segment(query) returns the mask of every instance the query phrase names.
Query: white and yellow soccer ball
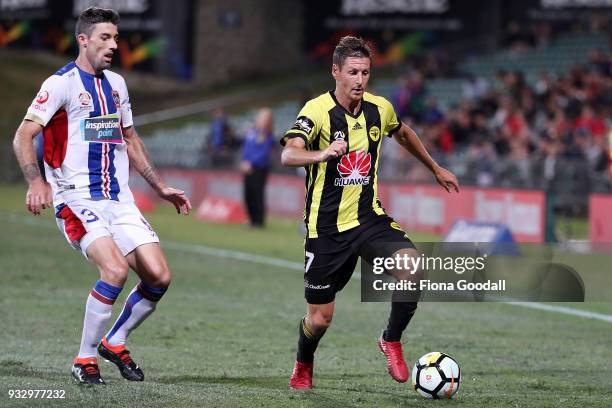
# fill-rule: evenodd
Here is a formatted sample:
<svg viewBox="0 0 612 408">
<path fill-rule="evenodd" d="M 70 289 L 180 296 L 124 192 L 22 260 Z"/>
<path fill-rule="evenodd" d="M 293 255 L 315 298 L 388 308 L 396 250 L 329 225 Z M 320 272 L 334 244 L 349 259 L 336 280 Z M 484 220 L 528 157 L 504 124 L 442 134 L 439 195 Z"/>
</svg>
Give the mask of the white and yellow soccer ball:
<svg viewBox="0 0 612 408">
<path fill-rule="evenodd" d="M 452 358 L 446 354 L 439 352 L 431 352 L 418 359 L 413 368 L 412 373 L 412 383 L 417 393 L 426 398 L 441 399 L 449 399 L 456 393 L 459 387 L 461 379 L 460 369 L 458 363 Z"/>
</svg>

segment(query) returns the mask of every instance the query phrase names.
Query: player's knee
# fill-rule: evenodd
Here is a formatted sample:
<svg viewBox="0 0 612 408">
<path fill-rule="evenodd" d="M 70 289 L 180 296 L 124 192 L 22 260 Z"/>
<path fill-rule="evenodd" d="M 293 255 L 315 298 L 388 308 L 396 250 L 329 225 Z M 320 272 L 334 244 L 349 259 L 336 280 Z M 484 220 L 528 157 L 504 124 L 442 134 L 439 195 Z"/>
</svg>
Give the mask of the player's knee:
<svg viewBox="0 0 612 408">
<path fill-rule="evenodd" d="M 166 292 L 169 284 L 162 286 L 160 285 L 152 286 L 143 281 L 142 280 L 138 286 L 138 290 L 144 298 L 156 303 L 156 302 L 160 301 Z"/>
<path fill-rule="evenodd" d="M 123 287 L 127 279 L 128 275 L 129 266 L 127 262 L 124 258 L 122 258 L 115 260 L 111 261 L 101 267 L 101 273 L 103 280 L 115 286 Z"/>
<path fill-rule="evenodd" d="M 417 281 L 423 278 L 423 271 L 419 263 L 415 262 L 409 262 L 410 267 L 406 268 L 394 268 L 390 270 L 391 274 L 396 280 L 401 281 Z M 393 254 L 393 257 L 399 256 L 402 257 L 407 257 L 411 259 L 417 259 L 419 256 L 415 249 L 409 248 L 411 249 L 400 250 Z"/>
<path fill-rule="evenodd" d="M 153 283 L 152 286 L 162 288 L 166 288 L 170 286 L 171 280 L 171 275 L 169 271 L 168 272 L 161 275 L 156 278 Z"/>
<path fill-rule="evenodd" d="M 324 332 L 331 324 L 333 316 L 331 313 L 320 312 L 312 314 L 308 320 L 309 326 L 310 329 L 317 334 Z"/>
<path fill-rule="evenodd" d="M 401 281 L 411 280 L 411 278 L 415 275 L 411 275 L 411 273 L 407 271 L 403 270 L 395 270 L 393 274 L 396 280 Z"/>
<path fill-rule="evenodd" d="M 171 274 L 170 270 L 166 264 L 162 264 L 152 267 L 149 271 L 150 278 L 147 283 L 151 286 L 159 288 L 166 288 L 170 285 L 171 281 Z"/>
</svg>

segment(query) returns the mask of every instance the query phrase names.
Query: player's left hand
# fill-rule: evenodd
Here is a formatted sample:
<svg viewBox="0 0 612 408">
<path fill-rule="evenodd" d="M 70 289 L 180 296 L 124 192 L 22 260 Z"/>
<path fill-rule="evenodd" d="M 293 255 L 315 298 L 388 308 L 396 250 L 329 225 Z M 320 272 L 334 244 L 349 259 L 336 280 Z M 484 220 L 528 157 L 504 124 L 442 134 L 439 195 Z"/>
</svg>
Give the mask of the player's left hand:
<svg viewBox="0 0 612 408">
<path fill-rule="evenodd" d="M 459 184 L 457 179 L 455 175 L 451 172 L 441 167 L 439 167 L 435 170 L 434 174 L 438 183 L 450 193 L 452 188 L 457 194 L 459 191 Z"/>
<path fill-rule="evenodd" d="M 163 187 L 158 193 L 160 197 L 170 202 L 174 205 L 176 209 L 178 214 L 182 214 L 187 215 L 192 208 L 190 201 L 185 195 L 184 191 L 180 190 L 170 187 Z"/>
</svg>

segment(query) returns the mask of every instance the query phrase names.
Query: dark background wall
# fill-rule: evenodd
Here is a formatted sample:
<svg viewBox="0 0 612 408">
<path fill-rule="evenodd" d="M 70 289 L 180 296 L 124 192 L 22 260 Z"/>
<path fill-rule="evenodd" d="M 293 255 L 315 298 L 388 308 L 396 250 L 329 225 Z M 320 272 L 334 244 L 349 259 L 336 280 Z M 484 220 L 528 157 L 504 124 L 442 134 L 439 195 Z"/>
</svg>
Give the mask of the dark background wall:
<svg viewBox="0 0 612 408">
<path fill-rule="evenodd" d="M 194 58 L 195 62 L 194 78 L 198 85 L 206 86 L 242 78 L 258 79 L 260 75 L 267 75 L 288 70 L 299 64 L 302 59 L 302 2 L 298 0 L 275 1 L 271 0 L 253 1 L 231 0 L 200 0 L 197 5 Z"/>
</svg>

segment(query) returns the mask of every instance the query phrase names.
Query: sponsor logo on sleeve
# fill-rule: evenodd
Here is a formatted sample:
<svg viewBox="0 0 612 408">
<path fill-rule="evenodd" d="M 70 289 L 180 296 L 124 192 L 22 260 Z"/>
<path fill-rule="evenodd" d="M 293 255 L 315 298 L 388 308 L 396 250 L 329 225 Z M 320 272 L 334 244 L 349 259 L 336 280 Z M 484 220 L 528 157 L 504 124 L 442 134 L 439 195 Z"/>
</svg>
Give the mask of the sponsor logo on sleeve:
<svg viewBox="0 0 612 408">
<path fill-rule="evenodd" d="M 40 91 L 37 95 L 36 99 L 36 103 L 39 104 L 43 104 L 47 102 L 49 98 L 49 93 L 46 91 Z"/>
<path fill-rule="evenodd" d="M 310 134 L 314 127 L 314 122 L 307 117 L 305 116 L 301 116 L 299 117 L 298 117 L 294 125 L 291 129 L 294 130 L 299 130 L 305 132 L 306 134 Z"/>
<path fill-rule="evenodd" d="M 49 97 L 49 93 L 46 91 L 40 91 L 33 102 L 31 108 L 35 110 L 43 113 L 47 111 L 45 104 L 48 101 Z"/>
</svg>

